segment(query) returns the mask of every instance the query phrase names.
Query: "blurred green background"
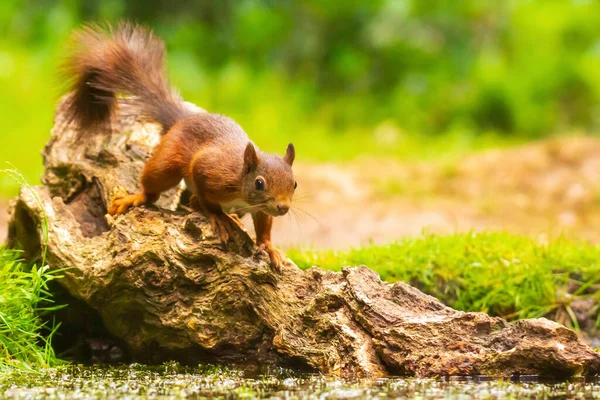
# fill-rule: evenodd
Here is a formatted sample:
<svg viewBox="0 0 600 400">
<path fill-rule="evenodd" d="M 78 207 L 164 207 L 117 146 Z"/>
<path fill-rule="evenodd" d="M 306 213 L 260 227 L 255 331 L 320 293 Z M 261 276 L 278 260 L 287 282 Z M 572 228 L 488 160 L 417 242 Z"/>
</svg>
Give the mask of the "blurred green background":
<svg viewBox="0 0 600 400">
<path fill-rule="evenodd" d="M 515 143 L 558 134 L 595 134 L 600 126 L 600 2 L 581 0 L 437 0 L 388 1 L 376 0 L 335 1 L 331 0 L 258 0 L 184 1 L 155 0 L 51 1 L 1 0 L 0 5 L 0 105 L 2 128 L 0 135 L 0 162 L 10 161 L 33 183 L 38 183 L 41 168 L 40 151 L 49 136 L 54 108 L 62 87 L 56 72 L 69 32 L 86 21 L 104 22 L 131 19 L 151 26 L 167 43 L 169 68 L 173 82 L 186 99 L 212 111 L 233 116 L 259 145 L 268 150 L 283 152 L 286 142 L 295 141 L 300 161 L 351 160 L 360 157 L 389 157 L 427 160 L 458 156 L 473 149 Z M 0 196 L 14 195 L 17 185 L 7 177 L 0 176 Z"/>
</svg>

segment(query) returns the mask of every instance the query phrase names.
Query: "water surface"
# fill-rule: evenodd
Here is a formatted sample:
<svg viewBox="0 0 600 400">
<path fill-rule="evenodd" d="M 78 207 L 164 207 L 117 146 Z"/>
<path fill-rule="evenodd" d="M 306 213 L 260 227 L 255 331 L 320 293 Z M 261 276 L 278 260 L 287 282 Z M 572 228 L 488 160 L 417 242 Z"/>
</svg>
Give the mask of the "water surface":
<svg viewBox="0 0 600 400">
<path fill-rule="evenodd" d="M 213 398 L 334 399 L 407 398 L 430 399 L 448 398 L 455 399 L 543 399 L 600 398 L 600 382 L 587 383 L 582 380 L 550 384 L 538 382 L 535 377 L 521 377 L 519 382 L 491 380 L 485 377 L 453 378 L 439 380 L 431 379 L 412 379 L 398 378 L 343 380 L 317 375 L 295 375 L 285 370 L 273 370 L 252 373 L 211 366 L 192 368 L 171 363 L 156 367 L 151 367 L 135 364 L 120 367 L 72 366 L 44 371 L 39 374 L 15 372 L 0 377 L 0 397 L 20 399 L 111 398 L 152 398 L 156 399 L 177 398 Z"/>
</svg>

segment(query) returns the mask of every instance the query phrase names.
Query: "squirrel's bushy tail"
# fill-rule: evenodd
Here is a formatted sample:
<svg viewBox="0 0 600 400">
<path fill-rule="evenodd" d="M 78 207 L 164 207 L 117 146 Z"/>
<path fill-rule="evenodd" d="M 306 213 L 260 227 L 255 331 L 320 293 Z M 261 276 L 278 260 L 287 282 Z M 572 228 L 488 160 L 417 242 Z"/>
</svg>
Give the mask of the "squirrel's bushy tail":
<svg viewBox="0 0 600 400">
<path fill-rule="evenodd" d="M 67 118 L 82 128 L 88 128 L 96 126 L 108 126 L 111 114 L 117 104 L 117 99 L 126 106 L 125 112 L 134 114 L 144 120 L 156 122 L 162 125 L 165 134 L 177 121 L 192 113 L 185 106 L 179 95 L 171 88 L 165 73 L 164 58 L 164 43 L 149 30 L 143 27 L 127 23 L 120 23 L 117 28 L 102 29 L 97 26 L 89 26 L 73 34 L 73 46 L 70 54 L 63 66 L 63 71 L 70 82 L 71 95 L 67 99 Z"/>
</svg>

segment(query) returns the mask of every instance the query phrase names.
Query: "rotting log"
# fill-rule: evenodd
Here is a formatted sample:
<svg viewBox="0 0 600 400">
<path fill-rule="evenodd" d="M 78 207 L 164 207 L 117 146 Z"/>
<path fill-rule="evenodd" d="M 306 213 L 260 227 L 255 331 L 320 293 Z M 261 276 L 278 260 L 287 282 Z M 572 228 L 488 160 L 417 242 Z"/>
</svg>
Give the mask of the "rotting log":
<svg viewBox="0 0 600 400">
<path fill-rule="evenodd" d="M 218 362 L 227 364 L 285 366 L 343 376 L 373 376 L 396 375 L 417 376 L 538 374 L 558 378 L 581 374 L 594 375 L 600 371 L 600 355 L 579 340 L 574 331 L 545 319 L 525 320 L 512 324 L 485 314 L 456 311 L 405 283 L 388 284 L 366 267 L 345 268 L 339 273 L 313 268 L 303 271 L 288 260 L 279 274 L 272 270 L 265 255 L 255 256 L 252 239 L 242 230 L 226 248 L 219 242 L 204 216 L 181 209 L 182 189 L 164 194 L 156 206 L 136 208 L 114 219 L 106 215 L 106 204 L 115 191 L 136 192 L 142 167 L 158 140 L 158 128 L 131 118 L 113 120 L 114 135 L 106 136 L 85 132 L 78 134 L 63 118 L 59 104 L 51 137 L 43 153 L 45 169 L 42 186 L 34 188 L 36 196 L 25 187 L 12 203 L 9 242 L 24 249 L 27 259 L 39 259 L 43 235 L 42 220 L 48 220 L 47 262 L 54 270 L 68 267 L 59 283 L 73 296 L 97 311 L 109 333 L 122 342 L 132 360 L 153 364 L 171 359 L 186 363 Z"/>
</svg>

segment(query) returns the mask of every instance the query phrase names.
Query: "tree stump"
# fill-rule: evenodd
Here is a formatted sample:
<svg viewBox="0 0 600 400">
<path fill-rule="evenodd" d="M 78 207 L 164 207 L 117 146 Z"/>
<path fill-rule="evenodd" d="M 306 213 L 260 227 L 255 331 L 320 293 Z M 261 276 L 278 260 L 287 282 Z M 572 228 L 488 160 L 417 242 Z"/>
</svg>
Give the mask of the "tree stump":
<svg viewBox="0 0 600 400">
<path fill-rule="evenodd" d="M 24 249 L 27 259 L 39 259 L 44 236 L 42 220 L 48 220 L 47 263 L 54 269 L 68 268 L 59 283 L 73 296 L 98 312 L 106 329 L 123 343 L 132 360 L 153 363 L 172 359 L 186 363 L 218 362 L 227 364 L 285 366 L 342 376 L 375 376 L 394 375 L 417 376 L 537 374 L 560 378 L 579 374 L 592 375 L 600 371 L 600 356 L 580 341 L 574 331 L 546 319 L 525 320 L 512 324 L 485 314 L 456 311 L 405 283 L 387 284 L 365 266 L 349 267 L 339 273 L 313 268 L 303 271 L 288 260 L 279 274 L 270 267 L 266 255 L 255 256 L 253 240 L 242 230 L 226 248 L 221 244 L 203 215 L 180 209 L 181 189 L 164 194 L 156 206 L 135 208 L 114 219 L 106 214 L 106 205 L 114 191 L 136 192 L 142 168 L 159 139 L 158 128 L 129 118 L 114 117 L 112 136 L 77 131 L 64 119 L 59 105 L 51 138 L 43 152 L 45 169 L 42 186 L 23 190 L 12 203 L 9 242 Z"/>
</svg>

